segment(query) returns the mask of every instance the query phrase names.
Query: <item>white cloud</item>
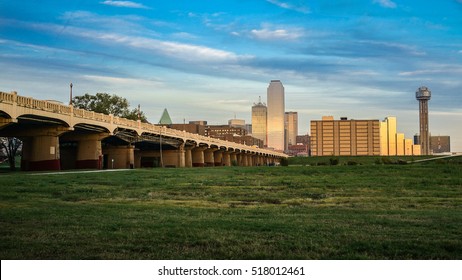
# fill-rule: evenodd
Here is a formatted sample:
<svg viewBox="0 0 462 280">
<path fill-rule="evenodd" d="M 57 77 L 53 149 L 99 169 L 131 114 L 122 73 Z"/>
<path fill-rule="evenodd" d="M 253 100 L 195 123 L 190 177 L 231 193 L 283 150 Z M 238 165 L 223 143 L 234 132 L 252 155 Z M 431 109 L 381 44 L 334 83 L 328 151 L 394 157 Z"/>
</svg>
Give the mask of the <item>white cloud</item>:
<svg viewBox="0 0 462 280">
<path fill-rule="evenodd" d="M 300 38 L 304 35 L 304 33 L 301 29 L 297 28 L 287 29 L 280 28 L 276 29 L 270 29 L 269 27 L 265 27 L 261 29 L 254 29 L 250 31 L 251 36 L 254 38 L 261 40 L 292 40 L 290 41 L 296 40 Z"/>
<path fill-rule="evenodd" d="M 147 9 L 148 9 L 148 7 L 140 3 L 138 3 L 130 1 L 102 1 L 101 4 L 118 7 L 130 8 Z"/>
<path fill-rule="evenodd" d="M 293 10 L 302 13 L 306 14 L 310 13 L 310 9 L 307 7 L 303 5 L 298 5 L 287 2 L 285 2 L 277 0 L 268 0 L 266 1 L 270 3 L 276 5 L 284 9 Z"/>
<path fill-rule="evenodd" d="M 167 56 L 176 59 L 187 61 L 215 63 L 235 63 L 239 60 L 252 58 L 252 56 L 240 55 L 227 51 L 200 45 L 188 44 L 171 41 L 166 41 L 140 36 L 134 36 L 126 35 L 110 32 L 97 31 L 85 28 L 67 26 L 64 30 L 61 25 L 35 23 L 29 25 L 30 28 L 45 30 L 49 32 L 69 35 L 70 36 L 84 38 L 106 44 L 109 43 L 113 46 L 116 44 L 123 47 L 130 47 L 142 50 L 152 51 L 154 55 Z"/>
<path fill-rule="evenodd" d="M 383 7 L 387 8 L 391 8 L 393 9 L 397 7 L 397 4 L 390 0 L 374 0 L 373 2 L 378 4 L 382 6 Z"/>
</svg>

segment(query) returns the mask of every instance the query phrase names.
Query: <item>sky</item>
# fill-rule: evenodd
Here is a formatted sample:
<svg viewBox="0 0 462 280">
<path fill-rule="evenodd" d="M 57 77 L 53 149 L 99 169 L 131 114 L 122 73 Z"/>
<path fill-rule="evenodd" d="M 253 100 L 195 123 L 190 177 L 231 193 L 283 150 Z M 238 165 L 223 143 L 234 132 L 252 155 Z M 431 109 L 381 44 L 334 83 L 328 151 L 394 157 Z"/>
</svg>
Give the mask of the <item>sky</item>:
<svg viewBox="0 0 462 280">
<path fill-rule="evenodd" d="M 407 0 L 311 0 L 220 0 L 180 1 L 26 0 L 20 1 L 0 0 L 0 92 L 17 91 L 19 95 L 69 103 L 69 84 L 73 82 L 73 95 L 104 92 L 127 98 L 133 109 L 139 104 L 150 122 L 157 123 L 166 107 L 174 123 L 196 120 L 207 120 L 209 124 L 224 124 L 234 117 L 251 122 L 251 106 L 261 98 L 264 103 L 269 82 L 277 78 L 285 85 L 285 111 L 297 111 L 299 116 L 299 135 L 309 133 L 310 121 L 328 115 L 353 119 L 383 119 L 388 116 L 397 116 L 398 130 L 410 139 L 419 131 L 418 105 L 414 92 L 421 86 L 428 86 L 432 92 L 429 108 L 429 127 L 432 135 L 450 135 L 451 150 L 462 152 L 462 0 L 421 1 Z"/>
</svg>

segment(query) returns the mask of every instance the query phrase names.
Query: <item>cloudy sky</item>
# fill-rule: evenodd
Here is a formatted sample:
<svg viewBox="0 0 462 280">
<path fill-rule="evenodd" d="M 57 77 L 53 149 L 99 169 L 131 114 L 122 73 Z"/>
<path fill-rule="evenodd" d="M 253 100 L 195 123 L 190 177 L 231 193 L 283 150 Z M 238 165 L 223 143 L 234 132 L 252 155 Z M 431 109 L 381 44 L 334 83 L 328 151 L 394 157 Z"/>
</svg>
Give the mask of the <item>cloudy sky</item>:
<svg viewBox="0 0 462 280">
<path fill-rule="evenodd" d="M 260 97 L 266 102 L 266 89 L 271 79 L 280 79 L 285 87 L 286 111 L 297 111 L 299 115 L 299 134 L 309 133 L 309 121 L 328 115 L 358 119 L 383 119 L 387 116 L 397 116 L 399 130 L 409 138 L 418 132 L 418 104 L 415 98 L 415 90 L 423 84 L 433 90 L 430 105 L 430 130 L 433 135 L 451 135 L 452 151 L 462 151 L 462 0 L 421 1 L 407 0 L 227 0 L 171 1 L 33 0 L 14 1 L 0 0 L 0 91 L 17 91 L 21 95 L 68 102 L 70 81 L 74 84 L 74 95 L 104 92 L 126 97 L 135 108 L 139 103 L 151 122 L 157 122 L 166 107 L 174 122 L 205 120 L 212 124 L 223 124 L 235 116 L 250 122 L 252 105 Z"/>
</svg>

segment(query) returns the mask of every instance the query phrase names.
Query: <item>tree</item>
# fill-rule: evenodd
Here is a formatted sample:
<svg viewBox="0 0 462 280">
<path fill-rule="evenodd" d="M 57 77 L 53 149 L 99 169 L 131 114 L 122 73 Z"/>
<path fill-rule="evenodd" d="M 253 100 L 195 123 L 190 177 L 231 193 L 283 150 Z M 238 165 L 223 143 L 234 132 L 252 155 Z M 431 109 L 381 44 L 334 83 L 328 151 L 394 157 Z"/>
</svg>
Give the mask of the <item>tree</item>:
<svg viewBox="0 0 462 280">
<path fill-rule="evenodd" d="M 144 122 L 148 122 L 145 115 L 143 111 L 138 112 L 138 109 L 134 109 L 130 110 L 130 105 L 126 98 L 120 97 L 116 95 L 112 95 L 105 93 L 98 93 L 95 95 L 90 95 L 88 93 L 82 96 L 76 96 L 72 99 L 72 103 L 74 107 L 87 110 L 105 114 L 112 114 L 115 116 L 121 117 L 133 120 L 138 120 L 138 114 L 141 121 Z"/>
<path fill-rule="evenodd" d="M 6 154 L 9 164 L 11 170 L 15 170 L 16 168 L 16 164 L 15 166 L 16 160 L 16 155 L 18 154 L 18 150 L 21 148 L 22 142 L 22 141 L 17 138 L 13 137 L 0 137 L 0 150 L 2 150 L 2 152 Z"/>
</svg>

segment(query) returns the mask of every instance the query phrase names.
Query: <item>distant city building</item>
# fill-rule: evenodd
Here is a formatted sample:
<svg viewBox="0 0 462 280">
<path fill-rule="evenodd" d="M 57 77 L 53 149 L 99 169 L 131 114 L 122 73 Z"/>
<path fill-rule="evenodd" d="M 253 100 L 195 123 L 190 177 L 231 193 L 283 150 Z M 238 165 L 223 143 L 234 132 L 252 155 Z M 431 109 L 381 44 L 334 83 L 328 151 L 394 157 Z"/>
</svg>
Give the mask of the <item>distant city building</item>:
<svg viewBox="0 0 462 280">
<path fill-rule="evenodd" d="M 267 108 L 266 104 L 262 103 L 260 98 L 259 103 L 255 103 L 252 107 L 252 136 L 256 138 L 260 139 L 263 141 L 264 145 L 267 145 Z"/>
<path fill-rule="evenodd" d="M 286 136 L 286 146 L 292 145 L 296 145 L 297 144 L 296 139 L 298 135 L 298 113 L 296 112 L 285 112 L 285 118 Z"/>
<path fill-rule="evenodd" d="M 285 153 L 290 156 L 305 156 L 303 157 L 309 156 L 308 150 L 308 146 L 303 144 L 298 144 L 300 145 L 289 145 L 288 148 Z"/>
<path fill-rule="evenodd" d="M 310 137 L 307 133 L 306 135 L 298 135 L 296 138 L 296 144 L 300 144 L 309 145 L 310 143 Z"/>
<path fill-rule="evenodd" d="M 205 125 L 203 126 L 207 125 L 207 121 L 201 120 L 197 121 L 189 121 L 189 125 L 190 124 Z"/>
<path fill-rule="evenodd" d="M 247 124 L 246 123 L 245 128 L 247 132 L 247 134 L 252 134 L 252 124 Z"/>
<path fill-rule="evenodd" d="M 432 154 L 446 153 L 450 153 L 451 152 L 450 145 L 450 136 L 431 136 L 430 139 L 430 149 Z"/>
<path fill-rule="evenodd" d="M 269 85 L 267 91 L 267 146 L 276 149 L 274 150 L 284 151 L 285 147 L 285 113 L 284 88 L 280 80 L 272 80 Z"/>
<path fill-rule="evenodd" d="M 318 120 L 311 121 L 311 138 L 310 140 L 312 156 L 341 156 L 380 155 L 380 127 L 379 120 L 347 120 L 345 117 L 340 120 L 335 120 L 331 115 Z"/>
<path fill-rule="evenodd" d="M 299 146 L 302 145 L 306 147 L 307 155 L 307 156 L 311 156 L 311 155 L 310 136 L 308 134 L 304 135 L 298 135 L 296 138 L 296 145 Z M 302 154 L 297 154 L 297 156 L 305 156 Z M 291 149 L 290 147 L 292 146 L 289 146 L 289 153 Z M 296 149 L 300 149 L 301 148 L 297 147 Z"/>
<path fill-rule="evenodd" d="M 163 125 L 167 125 L 167 126 L 172 124 L 172 121 L 166 108 L 165 108 L 161 117 L 159 121 L 159 124 Z"/>
<path fill-rule="evenodd" d="M 260 139 L 255 138 L 250 135 L 236 135 L 228 134 L 226 135 L 218 136 L 214 136 L 214 138 L 218 138 L 219 139 L 233 142 L 245 145 L 252 146 L 256 146 L 260 148 L 263 148 L 263 141 Z"/>
<path fill-rule="evenodd" d="M 205 136 L 217 138 L 228 135 L 234 135 L 245 136 L 246 132 L 245 128 L 237 127 L 232 127 L 228 125 L 208 125 L 210 126 L 206 126 Z"/>
<path fill-rule="evenodd" d="M 415 155 L 420 155 L 420 145 L 413 144 L 412 139 L 406 139 L 403 133 L 397 133 L 397 121 L 396 117 L 390 116 L 384 119 L 384 121 L 380 122 L 380 155 L 389 156 Z"/>
<path fill-rule="evenodd" d="M 245 128 L 245 120 L 241 119 L 231 119 L 228 121 L 228 125 L 232 127 L 237 127 L 246 129 Z"/>
<path fill-rule="evenodd" d="M 200 135 L 205 136 L 205 126 L 203 125 L 191 123 L 187 123 L 189 124 L 173 124 L 169 126 L 171 128 L 196 134 Z"/>
<path fill-rule="evenodd" d="M 243 128 L 239 127 L 234 127 L 227 125 L 210 125 L 206 127 L 205 136 L 233 142 L 246 145 L 252 146 L 256 146 L 262 148 L 264 147 L 263 140 L 255 138 L 250 135 L 247 135 L 247 131 Z"/>
</svg>

